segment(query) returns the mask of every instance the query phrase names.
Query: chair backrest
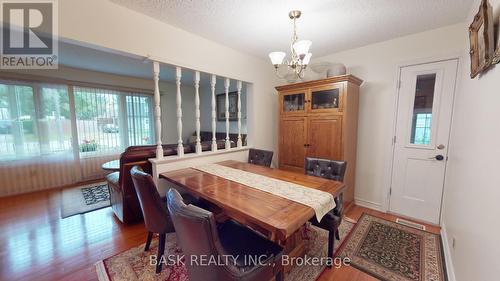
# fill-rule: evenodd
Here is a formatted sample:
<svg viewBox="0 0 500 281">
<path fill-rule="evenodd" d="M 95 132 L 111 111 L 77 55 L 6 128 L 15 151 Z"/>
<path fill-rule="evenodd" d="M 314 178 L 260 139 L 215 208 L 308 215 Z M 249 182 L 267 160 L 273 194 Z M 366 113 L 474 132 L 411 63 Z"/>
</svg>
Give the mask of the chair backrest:
<svg viewBox="0 0 500 281">
<path fill-rule="evenodd" d="M 257 149 L 250 149 L 249 152 L 248 163 L 264 166 L 270 167 L 272 162 L 273 155 L 273 151 L 269 151 Z"/>
<path fill-rule="evenodd" d="M 167 210 L 165 202 L 161 198 L 154 183 L 152 176 L 142 171 L 142 169 L 138 166 L 134 166 L 130 172 L 132 179 L 139 201 L 147 230 L 156 233 L 167 233 L 175 231 Z"/>
<path fill-rule="evenodd" d="M 217 256 L 218 252 L 217 249 L 221 249 L 215 221 L 213 214 L 207 211 L 193 205 L 186 205 L 181 196 L 175 189 L 170 189 L 167 194 L 167 205 L 174 225 L 176 230 L 178 241 L 186 257 L 192 257 L 204 255 L 206 257 Z M 223 267 L 214 265 L 198 266 L 194 263 L 186 262 L 186 266 L 188 271 L 190 280 L 202 280 L 211 281 L 224 280 Z"/>
<path fill-rule="evenodd" d="M 325 159 L 306 157 L 305 160 L 305 172 L 306 174 L 324 178 L 339 181 L 343 181 L 347 166 L 347 162 L 343 161 L 340 161 Z"/>
<path fill-rule="evenodd" d="M 344 176 L 346 171 L 347 163 L 348 162 L 325 159 L 306 157 L 305 162 L 305 172 L 306 174 L 324 178 L 338 181 L 343 182 Z M 334 210 L 334 214 L 342 218 L 343 210 L 343 194 L 340 194 L 335 200 L 336 206 Z"/>
</svg>

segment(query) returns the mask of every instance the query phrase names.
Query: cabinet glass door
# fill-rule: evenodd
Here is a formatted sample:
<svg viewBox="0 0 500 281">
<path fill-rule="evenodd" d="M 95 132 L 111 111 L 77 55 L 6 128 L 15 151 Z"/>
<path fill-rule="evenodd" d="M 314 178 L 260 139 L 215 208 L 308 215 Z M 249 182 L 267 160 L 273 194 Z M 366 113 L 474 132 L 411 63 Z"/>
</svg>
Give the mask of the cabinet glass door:
<svg viewBox="0 0 500 281">
<path fill-rule="evenodd" d="M 341 87 L 337 86 L 334 87 L 314 89 L 311 91 L 310 110 L 315 111 L 330 111 L 334 110 L 336 111 L 340 109 L 341 103 Z"/>
<path fill-rule="evenodd" d="M 282 112 L 285 114 L 296 113 L 301 112 L 305 110 L 305 92 L 301 92 L 303 93 L 298 93 L 284 94 L 282 100 Z"/>
</svg>

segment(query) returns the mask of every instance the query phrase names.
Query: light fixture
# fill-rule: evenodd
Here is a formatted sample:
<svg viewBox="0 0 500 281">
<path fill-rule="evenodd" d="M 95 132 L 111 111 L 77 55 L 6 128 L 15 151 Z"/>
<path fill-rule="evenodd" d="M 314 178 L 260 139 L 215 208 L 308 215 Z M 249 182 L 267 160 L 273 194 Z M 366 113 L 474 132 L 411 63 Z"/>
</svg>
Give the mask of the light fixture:
<svg viewBox="0 0 500 281">
<path fill-rule="evenodd" d="M 288 71 L 294 73 L 297 77 L 301 79 L 304 77 L 305 71 L 313 53 L 308 52 L 312 42 L 309 40 L 302 40 L 298 41 L 298 38 L 296 30 L 296 20 L 300 18 L 302 12 L 298 10 L 294 10 L 289 13 L 289 17 L 293 20 L 293 32 L 292 41 L 290 45 L 291 56 L 290 60 L 285 60 L 286 54 L 285 52 L 273 52 L 269 53 L 269 55 L 271 62 L 274 66 L 276 71 L 276 75 L 281 78 L 285 78 L 285 76 L 281 76 L 278 72 L 279 67 L 282 65 L 287 65 Z"/>
</svg>

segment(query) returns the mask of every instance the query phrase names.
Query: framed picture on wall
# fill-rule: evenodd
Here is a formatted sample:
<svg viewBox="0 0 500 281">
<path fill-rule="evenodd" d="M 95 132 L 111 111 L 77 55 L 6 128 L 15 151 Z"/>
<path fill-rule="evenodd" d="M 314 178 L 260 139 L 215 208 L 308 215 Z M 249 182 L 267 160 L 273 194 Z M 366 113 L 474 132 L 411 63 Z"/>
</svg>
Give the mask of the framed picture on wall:
<svg viewBox="0 0 500 281">
<path fill-rule="evenodd" d="M 217 95 L 217 101 L 216 105 L 217 119 L 219 121 L 225 121 L 226 119 L 225 97 L 225 93 L 222 93 Z M 237 121 L 237 92 L 230 92 L 228 96 L 229 96 L 229 121 Z"/>
<path fill-rule="evenodd" d="M 470 47 L 471 67 L 471 78 L 475 78 L 480 73 L 487 69 L 491 65 L 494 51 L 494 41 L 492 9 L 487 0 L 482 0 L 479 12 L 475 15 L 473 23 L 469 26 Z"/>
<path fill-rule="evenodd" d="M 497 44 L 495 54 L 493 59 L 493 63 L 497 64 L 500 63 L 500 17 L 499 17 L 496 28 L 496 32 L 497 36 L 496 35 Z"/>
</svg>

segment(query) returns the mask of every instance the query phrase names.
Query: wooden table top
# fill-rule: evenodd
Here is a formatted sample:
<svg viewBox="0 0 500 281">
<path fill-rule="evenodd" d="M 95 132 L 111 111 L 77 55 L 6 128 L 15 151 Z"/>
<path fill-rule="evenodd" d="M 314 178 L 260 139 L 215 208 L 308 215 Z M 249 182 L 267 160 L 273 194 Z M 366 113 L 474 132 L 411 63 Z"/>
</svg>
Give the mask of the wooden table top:
<svg viewBox="0 0 500 281">
<path fill-rule="evenodd" d="M 311 207 L 253 188 L 207 173 L 191 168 L 161 173 L 159 177 L 182 187 L 188 191 L 220 207 L 227 215 L 243 224 L 267 230 L 273 239 L 284 241 L 315 215 L 314 211 Z M 270 168 L 231 160 L 217 163 L 221 165 L 294 183 L 331 193 L 335 197 L 345 190 L 345 184 L 335 181 L 293 172 Z"/>
</svg>

